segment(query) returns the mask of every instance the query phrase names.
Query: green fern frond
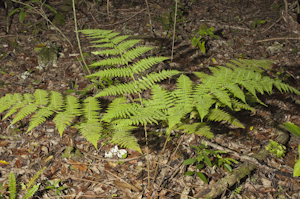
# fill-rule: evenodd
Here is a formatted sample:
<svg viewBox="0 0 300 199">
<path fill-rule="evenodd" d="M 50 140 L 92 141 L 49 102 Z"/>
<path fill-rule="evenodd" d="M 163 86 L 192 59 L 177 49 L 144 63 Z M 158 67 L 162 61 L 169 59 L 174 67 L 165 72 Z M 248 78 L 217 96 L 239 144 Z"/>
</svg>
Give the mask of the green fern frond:
<svg viewBox="0 0 300 199">
<path fill-rule="evenodd" d="M 113 40 L 112 42 L 112 46 L 110 43 L 108 46 L 98 45 L 92 47 L 103 47 L 110 48 L 112 49 L 108 49 L 97 51 L 92 52 L 93 54 L 98 55 L 107 55 L 105 56 L 114 55 L 121 55 L 125 53 L 128 49 L 140 41 L 141 40 L 131 40 L 125 41 L 122 43 L 116 46 L 115 44 L 118 44 L 115 42 L 126 39 L 129 37 L 127 36 L 121 36 L 116 38 L 118 40 Z"/>
<path fill-rule="evenodd" d="M 175 129 L 182 130 L 183 130 L 183 133 L 187 132 L 189 134 L 195 134 L 201 136 L 207 137 L 207 138 L 211 139 L 215 136 L 214 135 L 210 130 L 210 128 L 207 124 L 203 123 L 195 123 L 191 124 L 185 124 L 178 127 Z"/>
<path fill-rule="evenodd" d="M 66 127 L 71 125 L 71 121 L 77 116 L 79 116 L 81 115 L 80 104 L 78 99 L 73 96 L 68 95 L 65 99 L 65 110 L 66 111 L 57 113 L 53 120 L 59 132 L 61 137 L 62 137 L 63 132 Z"/>
<path fill-rule="evenodd" d="M 39 106 L 48 104 L 49 98 L 48 100 L 48 95 L 47 91 L 39 89 L 37 89 L 34 94 L 35 100 L 35 104 Z"/>
<path fill-rule="evenodd" d="M 45 122 L 47 117 L 51 116 L 54 112 L 50 110 L 47 108 L 42 108 L 37 111 L 37 112 L 32 118 L 29 125 L 28 129 L 26 133 L 27 133 L 32 130 L 32 129 L 40 124 Z"/>
<path fill-rule="evenodd" d="M 105 56 L 112 55 L 117 55 L 121 54 L 121 51 L 118 49 L 106 49 L 104 50 L 91 52 L 95 55 L 107 55 Z"/>
<path fill-rule="evenodd" d="M 159 110 L 153 109 L 153 107 L 148 107 L 150 108 L 144 107 L 140 107 L 140 109 L 137 109 L 135 114 L 131 116 L 127 119 L 121 119 L 115 120 L 111 123 L 116 124 L 119 126 L 122 126 L 141 125 L 153 124 L 154 123 L 158 124 L 157 120 L 165 120 L 166 118 L 166 117 L 163 112 L 162 112 Z"/>
<path fill-rule="evenodd" d="M 142 77 L 142 78 L 137 81 L 139 81 L 138 85 L 141 89 L 145 90 L 152 87 L 155 82 L 159 82 L 165 79 L 169 78 L 173 76 L 182 73 L 176 70 L 163 70 L 158 73 L 154 73 L 150 74 L 145 77 Z"/>
<path fill-rule="evenodd" d="M 66 127 L 71 125 L 71 122 L 75 117 L 76 116 L 67 111 L 64 112 L 59 112 L 55 117 L 53 120 L 59 132 L 61 137 L 62 137 L 63 132 Z"/>
<path fill-rule="evenodd" d="M 86 121 L 99 121 L 99 111 L 101 110 L 100 105 L 97 99 L 93 97 L 87 97 L 83 102 L 83 107 L 82 112 L 83 110 L 83 115 Z"/>
<path fill-rule="evenodd" d="M 121 33 L 112 33 L 105 35 L 105 37 L 101 36 L 98 37 L 103 39 L 93 41 L 89 43 L 109 43 L 114 44 L 111 39 L 112 38 L 120 34 Z M 96 46 L 91 46 L 94 47 Z"/>
<path fill-rule="evenodd" d="M 150 68 L 154 65 L 166 60 L 170 58 L 166 57 L 150 57 L 148 58 L 147 58 L 140 60 L 136 63 L 131 66 L 131 68 L 132 72 L 137 74 Z"/>
<path fill-rule="evenodd" d="M 238 60 L 230 60 L 230 61 L 235 64 L 226 63 L 228 64 L 225 64 L 233 69 L 240 68 L 242 68 L 255 71 L 256 72 L 262 73 L 263 72 L 266 70 L 270 69 L 272 64 L 275 62 L 271 60 L 254 60 L 240 59 Z"/>
<path fill-rule="evenodd" d="M 222 110 L 218 109 L 211 109 L 208 115 L 208 120 L 214 121 L 218 121 L 218 122 L 222 121 L 226 121 L 232 124 L 241 128 L 245 128 L 243 124 L 238 121 L 237 119 L 226 112 Z"/>
<path fill-rule="evenodd" d="M 228 84 L 226 87 L 226 88 L 229 92 L 233 94 L 233 96 L 241 100 L 245 103 L 246 103 L 246 101 L 244 93 L 240 88 L 238 85 L 234 84 Z"/>
<path fill-rule="evenodd" d="M 14 173 L 9 173 L 9 182 L 8 180 L 9 184 L 9 190 L 10 194 L 9 198 L 11 199 L 15 199 L 16 197 L 16 181 Z"/>
<path fill-rule="evenodd" d="M 18 102 L 22 102 L 24 99 L 22 95 L 18 93 L 15 93 L 13 99 L 14 97 L 14 101 Z M 25 98 L 25 100 L 26 100 L 26 99 Z M 28 101 L 28 100 L 27 99 L 27 101 Z"/>
<path fill-rule="evenodd" d="M 288 85 L 283 83 L 279 80 L 274 80 L 273 84 L 274 84 L 277 89 L 282 93 L 283 92 L 292 92 L 298 95 L 300 95 L 300 92 L 296 89 Z"/>
<path fill-rule="evenodd" d="M 13 95 L 9 94 L 6 94 L 5 96 L 1 98 L 0 105 L 0 112 L 6 111 L 8 109 L 16 102 L 16 100 Z"/>
<path fill-rule="evenodd" d="M 219 89 L 216 89 L 212 91 L 214 96 L 222 103 L 229 107 L 229 108 L 233 108 L 232 107 L 229 95 L 227 92 L 221 89 L 217 90 Z"/>
<path fill-rule="evenodd" d="M 240 194 L 241 191 L 243 187 L 243 185 L 241 185 L 234 190 L 234 195 L 236 195 Z"/>
<path fill-rule="evenodd" d="M 198 129 L 198 130 L 193 133 L 196 135 L 203 136 L 210 139 L 214 138 L 214 134 L 210 131 L 210 127 L 207 125 L 203 126 L 203 127 Z"/>
<path fill-rule="evenodd" d="M 125 52 L 126 51 L 133 46 L 140 42 L 142 40 L 133 39 L 132 40 L 128 40 L 123 42 L 119 44 L 116 48 L 122 52 Z M 128 38 L 128 37 L 129 36 L 125 37 Z"/>
<path fill-rule="evenodd" d="M 203 72 L 193 72 L 193 74 L 195 74 L 198 78 L 202 80 L 203 79 L 205 79 L 210 76 L 210 75 Z"/>
<path fill-rule="evenodd" d="M 181 104 L 192 105 L 193 103 L 193 95 L 192 97 L 193 91 L 193 83 L 190 79 L 190 78 L 185 75 L 181 75 L 177 80 L 176 88 L 173 92 L 173 93 L 176 97 L 176 104 Z"/>
<path fill-rule="evenodd" d="M 195 89 L 195 91 L 194 95 L 197 96 L 201 96 L 205 94 L 211 94 L 211 86 L 215 80 L 215 77 L 211 76 L 205 79 L 201 79 L 202 81 L 202 83 L 197 85 Z M 197 77 L 199 74 L 201 73 L 197 73 Z"/>
<path fill-rule="evenodd" d="M 256 97 L 256 92 L 263 94 L 266 92 L 271 95 L 273 84 L 280 91 L 289 92 L 293 92 L 299 94 L 300 92 L 294 88 L 277 80 L 270 79 L 269 77 L 262 77 L 260 73 L 252 71 L 248 69 L 236 68 L 231 72 L 231 69 L 223 67 L 216 67 L 214 68 L 210 68 L 214 75 L 209 75 L 202 73 L 195 73 L 202 80 L 202 84 L 197 85 L 195 91 L 195 96 L 201 96 L 205 94 L 211 94 L 215 96 L 220 102 L 226 105 L 231 108 L 230 96 L 229 93 L 246 103 L 245 95 L 239 86 L 242 86 L 256 98 L 259 103 L 264 104 Z M 201 115 L 206 115 L 202 113 Z"/>
<path fill-rule="evenodd" d="M 169 128 L 173 128 L 174 126 L 179 125 L 183 122 L 180 121 L 189 113 L 193 110 L 193 106 L 192 105 L 176 104 L 175 105 L 175 106 L 168 109 L 168 115 L 167 119 Z M 167 132 L 169 132 L 168 130 Z"/>
<path fill-rule="evenodd" d="M 83 30 L 77 31 L 80 32 L 88 36 L 88 38 L 92 39 L 93 38 L 102 38 L 106 36 L 104 35 L 111 34 L 109 33 L 113 32 L 113 30 L 109 30 L 95 29 L 87 29 Z"/>
<path fill-rule="evenodd" d="M 231 100 L 232 104 L 236 111 L 236 109 L 239 109 L 250 110 L 251 112 L 255 112 L 255 108 L 252 107 L 245 103 L 243 103 L 233 98 Z"/>
<path fill-rule="evenodd" d="M 12 103 L 6 102 L 11 105 L 13 104 L 13 105 L 10 109 L 10 110 L 3 118 L 3 120 L 10 116 L 14 113 L 17 112 L 18 109 L 23 108 L 26 104 L 27 106 L 28 100 L 23 100 L 23 96 L 21 94 L 15 93 L 14 96 L 13 100 L 10 102 Z"/>
<path fill-rule="evenodd" d="M 24 99 L 28 101 L 30 103 L 34 103 L 35 101 L 34 96 L 31 94 L 26 93 L 26 94 L 23 95 Z"/>
<path fill-rule="evenodd" d="M 35 185 L 30 189 L 28 191 L 24 197 L 24 199 L 27 199 L 33 196 L 39 188 L 39 187 L 41 183 L 39 183 Z"/>
<path fill-rule="evenodd" d="M 35 182 L 44 171 L 47 167 L 43 167 L 42 169 L 35 174 L 27 184 L 26 187 L 27 190 L 31 188 Z"/>
<path fill-rule="evenodd" d="M 126 67 L 127 68 L 113 68 L 102 70 L 99 71 L 90 75 L 84 77 L 90 78 L 93 77 L 105 77 L 109 78 L 114 77 L 131 77 L 133 76 L 133 72 L 130 68 Z"/>
<path fill-rule="evenodd" d="M 18 109 L 23 108 L 26 104 L 22 102 L 20 103 L 16 103 L 10 110 L 3 118 L 3 120 L 7 118 L 13 114 L 13 113 L 17 112 Z"/>
<path fill-rule="evenodd" d="M 106 88 L 98 93 L 95 97 L 109 96 L 112 95 L 120 95 L 128 93 L 129 94 L 140 93 L 142 91 L 137 85 L 137 83 L 133 82 L 129 83 L 125 83 L 117 85 L 116 86 L 112 85 L 110 87 Z"/>
<path fill-rule="evenodd" d="M 139 109 L 135 115 L 129 118 L 132 120 L 132 124 L 135 125 L 141 124 L 144 125 L 151 124 L 155 123 L 158 124 L 158 121 L 162 120 L 166 120 L 167 116 L 161 111 L 157 109 L 154 108 L 156 107 L 146 107 Z"/>
<path fill-rule="evenodd" d="M 21 120 L 25 117 L 31 114 L 37 110 L 38 106 L 37 104 L 30 104 L 26 106 L 19 111 L 16 115 L 11 124 L 12 125 Z"/>
<path fill-rule="evenodd" d="M 66 103 L 65 108 L 66 112 L 68 112 L 72 115 L 76 116 L 80 116 L 82 114 L 80 108 L 81 106 L 78 99 L 76 97 L 68 95 L 65 99 L 65 105 Z"/>
<path fill-rule="evenodd" d="M 101 119 L 102 121 L 109 122 L 114 119 L 124 118 L 128 118 L 132 115 L 133 115 L 137 114 L 137 110 L 141 108 L 142 107 L 138 104 L 134 103 L 128 103 L 125 97 L 119 97 L 115 99 L 108 105 L 107 111 Z"/>
<path fill-rule="evenodd" d="M 63 106 L 64 106 L 64 103 L 62 94 L 59 93 L 55 91 L 50 91 L 50 102 L 48 106 L 49 111 L 50 110 L 57 111 L 61 111 Z"/>
<path fill-rule="evenodd" d="M 108 34 L 107 34 L 105 38 L 107 39 L 111 39 L 119 35 L 121 33 L 117 32 L 112 32 Z"/>
<path fill-rule="evenodd" d="M 113 133 L 112 138 L 110 141 L 110 143 L 116 144 L 121 146 L 122 147 L 127 148 L 138 151 L 139 152 L 142 154 L 143 154 L 140 148 L 138 142 L 137 144 L 137 139 L 133 136 L 132 136 L 130 132 L 125 130 L 118 130 Z"/>
<path fill-rule="evenodd" d="M 216 101 L 211 95 L 207 94 L 206 95 L 198 96 L 197 95 L 194 97 L 196 102 L 197 102 L 196 104 L 196 108 L 200 116 L 201 121 L 202 123 L 204 118 L 209 112 L 209 110 L 211 107 Z"/>
<path fill-rule="evenodd" d="M 92 120 L 85 123 L 81 123 L 77 126 L 76 127 L 79 131 L 85 138 L 85 139 L 93 144 L 96 149 L 98 149 L 97 147 L 97 143 L 100 137 L 101 137 L 101 133 L 103 129 L 101 123 L 95 120 Z"/>
<path fill-rule="evenodd" d="M 98 62 L 96 62 L 90 65 L 90 67 L 95 68 L 93 67 L 104 66 L 120 65 L 127 65 L 129 62 L 129 60 L 124 59 L 126 58 L 120 57 L 116 57 L 114 58 L 110 58 L 102 60 Z"/>
<path fill-rule="evenodd" d="M 261 80 L 261 84 L 263 88 L 263 90 L 269 94 L 269 95 L 272 94 L 273 90 L 272 92 L 273 86 L 273 81 L 270 77 L 266 76 L 264 76 Z"/>
<path fill-rule="evenodd" d="M 111 39 L 111 42 L 116 45 L 125 40 L 130 36 L 128 35 L 122 35 L 114 38 L 112 37 L 107 37 L 107 38 Z"/>
<path fill-rule="evenodd" d="M 166 71 L 164 70 L 159 73 L 155 73 L 148 75 L 146 76 L 148 77 L 143 77 L 136 82 L 127 83 L 121 84 L 115 86 L 113 85 L 107 88 L 106 88 L 95 96 L 96 97 L 100 97 L 104 96 L 115 95 L 130 94 L 139 93 L 143 90 L 150 88 L 154 85 L 154 83 L 170 77 L 174 75 L 179 74 L 180 72 L 173 70 Z"/>
<path fill-rule="evenodd" d="M 143 54 L 153 49 L 153 47 L 144 46 L 141 46 L 137 47 L 133 49 L 129 50 L 125 53 L 124 52 L 123 57 L 127 60 L 131 62 L 133 60 Z"/>
<path fill-rule="evenodd" d="M 175 105 L 173 96 L 172 96 L 171 92 L 169 92 L 165 90 L 160 86 L 158 85 L 154 85 L 152 89 L 152 97 L 151 104 L 145 104 L 145 106 L 150 107 L 154 107 L 157 109 L 167 109 Z"/>
<path fill-rule="evenodd" d="M 106 48 L 114 48 L 112 49 L 97 51 L 93 52 L 93 54 L 100 55 L 120 55 L 120 54 L 125 52 L 130 48 L 142 40 L 135 40 L 137 39 L 124 41 L 125 40 L 130 36 L 127 35 L 119 36 L 112 39 L 113 34 L 109 34 L 110 38 L 106 36 L 107 37 L 100 40 L 93 41 L 92 43 L 103 43 L 105 44 L 100 44 L 91 46 L 91 47 Z"/>
</svg>

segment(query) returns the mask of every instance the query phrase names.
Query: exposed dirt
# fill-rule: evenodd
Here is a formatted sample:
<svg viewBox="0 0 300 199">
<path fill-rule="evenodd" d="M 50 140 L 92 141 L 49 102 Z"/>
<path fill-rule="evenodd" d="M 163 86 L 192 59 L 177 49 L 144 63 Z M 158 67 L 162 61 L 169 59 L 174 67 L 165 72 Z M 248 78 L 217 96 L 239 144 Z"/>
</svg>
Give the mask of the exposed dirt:
<svg viewBox="0 0 300 199">
<path fill-rule="evenodd" d="M 195 156 L 195 151 L 188 145 L 200 145 L 202 138 L 191 135 L 181 136 L 181 143 L 176 156 L 170 157 L 180 139 L 172 137 L 160 162 L 159 173 L 154 185 L 153 193 L 149 192 L 147 172 L 146 157 L 132 150 L 127 150 L 129 157 L 121 164 L 115 159 L 104 158 L 104 154 L 114 146 L 108 145 L 101 147 L 104 141 L 98 141 L 99 150 L 95 150 L 92 144 L 88 142 L 73 128 L 66 129 L 61 139 L 51 118 L 45 123 L 26 134 L 28 127 L 29 117 L 9 129 L 10 119 L 0 120 L 0 181 L 4 188 L 1 192 L 4 198 L 8 198 L 8 176 L 11 171 L 17 176 L 17 182 L 28 183 L 31 178 L 45 166 L 47 167 L 35 183 L 42 183 L 34 198 L 52 198 L 56 196 L 54 190 L 46 190 L 47 181 L 61 180 L 60 185 L 68 188 L 60 192 L 63 198 L 152 198 L 189 198 L 205 196 L 203 190 L 211 189 L 215 184 L 230 173 L 223 168 L 206 168 L 202 170 L 209 182 L 209 187 L 196 176 L 183 176 L 187 170 L 196 170 L 195 166 L 182 166 L 184 160 Z M 267 73 L 273 78 L 277 78 L 300 90 L 300 63 L 299 24 L 297 23 L 296 4 L 290 1 L 288 14 L 293 21 L 283 20 L 281 11 L 285 10 L 283 1 L 232 0 L 224 1 L 212 0 L 211 1 L 180 1 L 173 61 L 159 64 L 154 70 L 173 69 L 184 71 L 188 74 L 197 71 L 209 72 L 208 66 L 224 65 L 232 59 L 269 59 L 275 62 Z M 71 10 L 64 12 L 65 22 L 56 26 L 65 37 L 37 13 L 28 12 L 23 22 L 19 24 L 19 11 L 10 18 L 8 28 L 5 9 L 0 8 L 0 73 L 0 97 L 10 93 L 33 93 L 35 89 L 55 90 L 65 95 L 67 90 L 81 91 L 91 83 L 84 76 L 88 74 L 77 60 L 79 53 L 77 41 L 74 31 L 74 18 Z M 150 55 L 155 56 L 171 56 L 173 27 L 171 23 L 172 16 L 167 21 L 162 18 L 174 12 L 175 3 L 171 0 L 149 1 L 150 14 L 145 1 L 128 0 L 118 1 L 105 1 L 78 1 L 76 15 L 79 30 L 89 28 L 108 29 L 142 38 L 144 44 L 158 46 Z M 235 115 L 247 128 L 238 130 L 225 124 L 211 123 L 212 129 L 216 137 L 210 141 L 212 147 L 220 147 L 224 150 L 231 150 L 237 153 L 228 153 L 226 157 L 234 158 L 240 162 L 232 168 L 237 168 L 241 165 L 254 164 L 251 160 L 243 159 L 244 155 L 251 156 L 261 150 L 269 143 L 269 139 L 276 139 L 277 135 L 273 120 L 280 124 L 289 120 L 300 127 L 300 97 L 290 93 L 282 94 L 276 88 L 271 96 L 264 95 L 258 97 L 269 106 L 255 105 L 256 113 L 239 112 Z M 266 159 L 255 162 L 254 170 L 222 193 L 218 198 L 300 198 L 300 179 L 293 176 L 292 169 L 298 158 L 299 138 L 289 133 L 288 142 L 284 143 L 287 149 L 284 159 L 269 155 Z M 38 52 L 34 51 L 38 46 L 53 41 L 59 48 L 58 67 L 49 66 L 42 70 L 38 69 Z M 150 176 L 153 177 L 159 156 L 165 140 L 163 136 L 159 137 L 157 134 L 150 134 Z M 201 26 L 214 27 L 214 34 L 220 38 L 204 37 L 206 45 L 206 54 L 191 45 L 191 38 Z M 82 51 L 91 55 L 84 60 L 89 64 L 102 58 L 91 54 L 90 41 L 80 34 Z M 140 131 L 135 133 L 145 154 L 144 132 Z M 62 2 L 48 2 L 56 10 L 62 9 Z M 173 89 L 175 81 L 172 79 L 161 83 Z M 52 21 L 52 12 L 43 6 L 46 16 Z M 52 154 L 54 158 L 45 164 L 45 160 Z M 9 3 L 8 14 L 15 8 Z M 29 77 L 23 78 L 25 71 L 30 72 Z M 241 191 L 235 194 L 234 190 L 241 186 Z M 162 128 L 153 126 L 151 130 Z M 88 95 L 96 94 L 91 90 Z M 104 68 L 96 68 L 92 72 Z M 148 13 L 151 17 L 151 24 Z"/>
</svg>

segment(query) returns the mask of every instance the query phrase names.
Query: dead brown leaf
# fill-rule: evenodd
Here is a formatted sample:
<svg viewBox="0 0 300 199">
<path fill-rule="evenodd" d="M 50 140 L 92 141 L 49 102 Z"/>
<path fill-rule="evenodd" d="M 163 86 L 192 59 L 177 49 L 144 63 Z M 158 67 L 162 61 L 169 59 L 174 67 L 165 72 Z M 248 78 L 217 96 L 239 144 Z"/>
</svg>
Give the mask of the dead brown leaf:
<svg viewBox="0 0 300 199">
<path fill-rule="evenodd" d="M 125 192 L 127 191 L 125 190 L 130 190 L 130 191 L 132 190 L 136 192 L 140 191 L 133 185 L 128 183 L 118 181 L 114 181 L 114 185 L 118 188 Z"/>
<path fill-rule="evenodd" d="M 0 147 L 6 147 L 8 143 L 7 141 L 1 141 L 0 143 Z"/>
<path fill-rule="evenodd" d="M 76 161 L 71 160 L 73 159 L 68 159 L 70 163 L 74 166 L 75 169 L 82 171 L 86 171 L 88 168 L 88 167 L 80 162 Z"/>
</svg>

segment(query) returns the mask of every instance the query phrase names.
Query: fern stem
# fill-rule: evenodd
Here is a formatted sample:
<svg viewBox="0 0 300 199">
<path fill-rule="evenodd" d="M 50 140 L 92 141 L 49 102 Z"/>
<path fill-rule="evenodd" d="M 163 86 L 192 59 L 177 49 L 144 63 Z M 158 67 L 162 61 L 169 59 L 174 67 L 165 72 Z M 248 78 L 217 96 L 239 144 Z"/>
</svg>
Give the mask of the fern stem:
<svg viewBox="0 0 300 199">
<path fill-rule="evenodd" d="M 174 22 L 173 27 L 174 25 L 173 30 L 173 37 L 172 46 L 171 61 L 173 60 L 174 46 L 175 36 L 175 32 L 176 22 L 177 10 L 178 0 L 175 0 L 175 9 L 174 18 Z"/>
<path fill-rule="evenodd" d="M 154 35 L 152 24 L 151 18 L 150 11 L 149 7 L 148 2 L 149 1 L 145 0 L 147 8 L 149 18 L 149 22 L 152 35 Z"/>
<path fill-rule="evenodd" d="M 74 17 L 75 30 L 76 38 L 78 43 L 78 47 L 79 49 L 80 55 L 84 64 L 84 65 L 86 68 L 90 76 L 91 74 L 91 73 L 85 61 L 82 51 L 80 41 L 78 32 L 77 23 L 76 13 L 75 4 L 74 0 L 72 0 L 72 5 Z M 84 69 L 81 62 L 79 61 L 80 64 L 83 69 Z"/>
<path fill-rule="evenodd" d="M 25 6 L 26 6 L 30 7 L 27 9 L 31 9 L 33 10 L 47 21 L 47 23 L 51 24 L 68 42 L 71 46 L 73 49 L 73 46 L 71 42 L 61 30 L 51 22 L 52 21 L 48 19 L 47 15 L 43 13 L 34 7 L 29 4 L 21 2 L 22 1 L 12 0 L 13 2 L 21 4 Z"/>
<path fill-rule="evenodd" d="M 170 137 L 172 129 L 173 129 L 175 125 L 173 127 L 168 130 L 170 131 L 165 133 L 168 133 L 168 136 L 164 144 L 164 146 L 161 154 L 157 162 L 158 162 L 156 167 L 154 175 L 152 184 L 150 190 L 150 192 L 152 192 L 154 184 L 158 171 L 159 163 L 162 157 L 162 155 L 163 155 L 166 148 L 166 146 Z"/>
<path fill-rule="evenodd" d="M 147 161 L 147 165 L 148 179 L 148 189 L 150 189 L 150 169 L 149 156 L 148 143 L 148 139 L 146 125 L 145 123 L 144 127 L 145 135 L 146 143 L 146 147 Z"/>
</svg>

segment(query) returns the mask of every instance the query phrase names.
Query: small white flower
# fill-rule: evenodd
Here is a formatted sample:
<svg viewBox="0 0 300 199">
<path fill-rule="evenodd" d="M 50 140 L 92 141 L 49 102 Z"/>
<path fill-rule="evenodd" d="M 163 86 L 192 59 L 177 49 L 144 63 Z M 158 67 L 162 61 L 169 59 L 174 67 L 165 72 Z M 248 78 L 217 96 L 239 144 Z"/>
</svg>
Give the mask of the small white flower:
<svg viewBox="0 0 300 199">
<path fill-rule="evenodd" d="M 21 74 L 21 78 L 25 80 L 26 79 L 30 76 L 30 72 L 26 71 L 25 72 Z"/>
<path fill-rule="evenodd" d="M 117 158 L 122 158 L 124 154 L 127 154 L 127 151 L 124 149 L 120 149 L 119 151 L 117 144 L 114 148 L 110 148 L 112 149 L 107 153 L 105 151 L 105 158 L 112 158 L 112 157 L 117 155 L 119 157 Z"/>
<path fill-rule="evenodd" d="M 119 159 L 120 158 L 124 157 L 122 156 L 128 153 L 127 152 L 125 149 L 120 149 L 122 150 L 119 150 L 117 156 L 118 154 Z"/>
<path fill-rule="evenodd" d="M 110 152 L 106 153 L 105 151 L 105 156 L 103 157 L 108 158 L 112 158 L 113 156 L 114 155 Z"/>
</svg>

